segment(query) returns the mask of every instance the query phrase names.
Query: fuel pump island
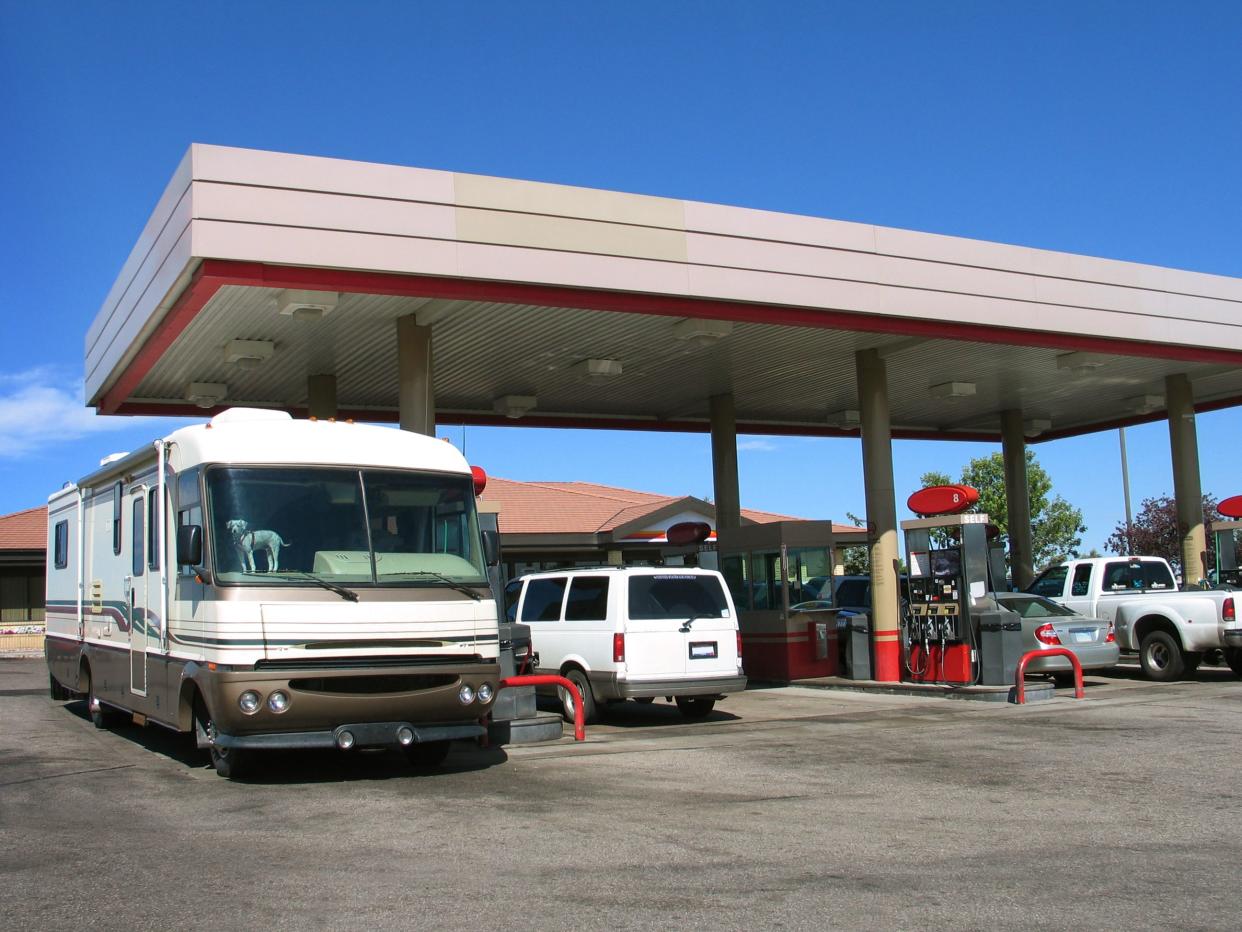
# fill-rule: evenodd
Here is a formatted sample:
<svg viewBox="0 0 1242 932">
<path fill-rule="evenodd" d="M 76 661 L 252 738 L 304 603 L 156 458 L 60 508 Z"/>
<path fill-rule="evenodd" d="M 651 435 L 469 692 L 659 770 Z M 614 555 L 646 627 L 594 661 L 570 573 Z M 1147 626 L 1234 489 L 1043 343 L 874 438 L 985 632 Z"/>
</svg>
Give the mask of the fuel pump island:
<svg viewBox="0 0 1242 932">
<path fill-rule="evenodd" d="M 978 501 L 978 492 L 967 486 L 938 486 L 920 490 L 908 499 L 908 508 L 920 517 L 902 522 L 908 570 L 900 616 L 904 681 L 953 685 L 1012 685 L 1022 653 L 1021 621 L 1016 614 L 1000 607 L 990 594 L 1007 588 L 1004 555 L 997 530 L 986 514 L 965 512 Z"/>
</svg>

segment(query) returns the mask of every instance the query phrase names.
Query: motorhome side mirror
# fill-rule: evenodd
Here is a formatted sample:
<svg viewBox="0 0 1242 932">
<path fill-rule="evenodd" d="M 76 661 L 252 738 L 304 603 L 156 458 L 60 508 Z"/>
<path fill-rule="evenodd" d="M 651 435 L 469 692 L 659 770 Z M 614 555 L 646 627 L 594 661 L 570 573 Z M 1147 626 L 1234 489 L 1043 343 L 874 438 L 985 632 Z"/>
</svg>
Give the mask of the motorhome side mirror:
<svg viewBox="0 0 1242 932">
<path fill-rule="evenodd" d="M 184 525 L 177 528 L 176 548 L 177 552 L 177 564 L 185 566 L 198 566 L 202 564 L 203 550 L 202 527 L 197 525 Z"/>
<path fill-rule="evenodd" d="M 483 548 L 486 562 L 489 567 L 498 565 L 500 560 L 500 543 L 498 531 L 490 530 L 482 530 Z"/>
</svg>

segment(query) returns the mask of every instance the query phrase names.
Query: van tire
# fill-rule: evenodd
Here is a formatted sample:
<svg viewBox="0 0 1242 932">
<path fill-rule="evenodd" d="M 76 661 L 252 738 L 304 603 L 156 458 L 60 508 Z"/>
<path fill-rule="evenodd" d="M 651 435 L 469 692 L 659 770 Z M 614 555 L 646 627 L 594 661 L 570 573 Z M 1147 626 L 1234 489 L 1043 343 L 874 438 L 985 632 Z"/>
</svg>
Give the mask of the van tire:
<svg viewBox="0 0 1242 932">
<path fill-rule="evenodd" d="M 1238 676 L 1242 676 L 1242 648 L 1226 648 L 1224 651 L 1225 661 L 1231 670 Z"/>
<path fill-rule="evenodd" d="M 1156 629 L 1150 632 L 1143 637 L 1140 647 L 1140 665 L 1146 678 L 1154 681 L 1167 682 L 1179 679 L 1184 674 L 1185 664 L 1182 648 L 1176 637 L 1165 630 Z"/>
<path fill-rule="evenodd" d="M 677 706 L 683 717 L 691 719 L 701 719 L 709 715 L 714 707 L 715 698 L 707 696 L 678 696 L 675 700 Z"/>
<path fill-rule="evenodd" d="M 582 700 L 584 724 L 594 724 L 598 719 L 597 705 L 588 679 L 585 673 L 579 669 L 574 668 L 566 671 L 563 675 L 578 688 Z M 562 687 L 558 687 L 558 694 L 561 701 L 563 717 L 568 722 L 574 722 L 574 704 L 571 695 L 568 690 Z"/>
</svg>

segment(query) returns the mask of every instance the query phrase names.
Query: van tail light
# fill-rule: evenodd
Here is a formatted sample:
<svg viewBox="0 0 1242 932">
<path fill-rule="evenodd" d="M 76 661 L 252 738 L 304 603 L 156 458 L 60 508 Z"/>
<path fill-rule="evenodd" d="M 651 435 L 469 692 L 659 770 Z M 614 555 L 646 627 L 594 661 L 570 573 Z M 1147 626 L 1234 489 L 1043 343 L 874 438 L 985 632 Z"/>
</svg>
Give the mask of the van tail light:
<svg viewBox="0 0 1242 932">
<path fill-rule="evenodd" d="M 1041 643 L 1047 645 L 1061 645 L 1060 639 L 1051 623 L 1045 623 L 1037 628 L 1034 633 L 1035 638 Z"/>
<path fill-rule="evenodd" d="M 1105 639 L 1105 643 L 1114 643 L 1116 640 L 1114 623 L 1110 621 Z"/>
<path fill-rule="evenodd" d="M 736 634 L 736 654 L 740 663 L 743 655 L 743 646 L 741 634 L 739 630 Z"/>
<path fill-rule="evenodd" d="M 1236 621 L 1236 613 L 1234 601 L 1233 597 L 1229 597 L 1224 600 L 1222 607 L 1222 618 L 1226 621 Z"/>
<path fill-rule="evenodd" d="M 613 638 L 613 662 L 617 663 L 621 663 L 625 661 L 625 635 L 622 633 L 614 633 Z"/>
</svg>

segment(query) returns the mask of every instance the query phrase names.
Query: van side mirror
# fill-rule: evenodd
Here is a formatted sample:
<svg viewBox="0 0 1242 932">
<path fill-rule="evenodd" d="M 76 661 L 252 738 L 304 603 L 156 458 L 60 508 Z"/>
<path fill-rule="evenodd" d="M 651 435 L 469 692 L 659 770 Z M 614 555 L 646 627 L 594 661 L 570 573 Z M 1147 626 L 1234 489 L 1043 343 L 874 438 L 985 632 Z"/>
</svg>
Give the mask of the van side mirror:
<svg viewBox="0 0 1242 932">
<path fill-rule="evenodd" d="M 203 539 L 201 526 L 195 525 L 184 525 L 177 528 L 176 547 L 178 565 L 201 566 L 203 555 Z"/>
<path fill-rule="evenodd" d="M 490 530 L 482 530 L 483 549 L 486 563 L 490 568 L 498 565 L 500 560 L 500 541 L 498 531 Z"/>
</svg>

